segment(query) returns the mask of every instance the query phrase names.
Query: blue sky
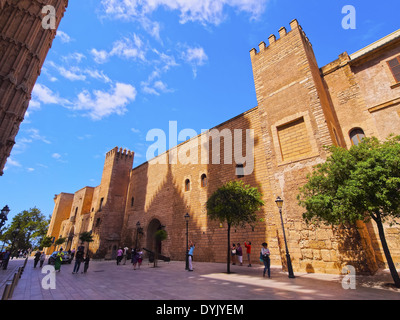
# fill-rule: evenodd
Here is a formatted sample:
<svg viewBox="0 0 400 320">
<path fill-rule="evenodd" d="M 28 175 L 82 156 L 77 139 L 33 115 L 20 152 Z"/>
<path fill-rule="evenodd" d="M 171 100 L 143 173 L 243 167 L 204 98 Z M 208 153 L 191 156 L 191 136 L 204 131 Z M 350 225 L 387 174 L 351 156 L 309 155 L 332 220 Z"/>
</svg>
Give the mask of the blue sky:
<svg viewBox="0 0 400 320">
<path fill-rule="evenodd" d="M 304 1 L 272 0 L 96 0 L 71 1 L 34 89 L 29 109 L 22 124 L 4 174 L 0 179 L 1 208 L 7 203 L 11 209 L 9 219 L 23 210 L 37 207 L 47 216 L 51 215 L 54 206 L 53 197 L 61 192 L 73 193 L 85 186 L 96 186 L 100 184 L 105 154 L 116 146 L 135 151 L 134 167 L 146 161 L 146 151 L 153 142 L 146 141 L 146 133 L 158 127 L 168 133 L 169 121 L 177 121 L 179 131 L 188 127 L 199 133 L 256 106 L 256 98 L 249 51 L 263 41 L 267 42 L 270 34 L 278 35 L 279 28 L 283 26 L 290 30 L 289 23 L 295 17 L 311 40 L 320 67 L 334 60 L 343 52 L 352 53 L 400 28 L 396 0 L 371 1 L 311 0 Z M 356 10 L 356 29 L 345 30 L 342 26 L 342 7 L 352 4 Z"/>
</svg>

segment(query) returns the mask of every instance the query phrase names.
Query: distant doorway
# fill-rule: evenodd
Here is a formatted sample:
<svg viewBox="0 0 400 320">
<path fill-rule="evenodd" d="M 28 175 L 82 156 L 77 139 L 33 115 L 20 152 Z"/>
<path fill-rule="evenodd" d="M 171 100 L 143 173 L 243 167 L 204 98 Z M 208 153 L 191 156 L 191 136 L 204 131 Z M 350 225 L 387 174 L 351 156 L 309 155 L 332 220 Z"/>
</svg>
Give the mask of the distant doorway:
<svg viewBox="0 0 400 320">
<path fill-rule="evenodd" d="M 161 229 L 161 222 L 157 219 L 153 219 L 149 224 L 147 231 L 147 243 L 148 249 L 152 251 L 157 252 L 160 254 L 162 249 L 161 246 L 161 242 L 159 241 L 156 242 L 155 237 L 155 233 L 159 230 Z"/>
</svg>

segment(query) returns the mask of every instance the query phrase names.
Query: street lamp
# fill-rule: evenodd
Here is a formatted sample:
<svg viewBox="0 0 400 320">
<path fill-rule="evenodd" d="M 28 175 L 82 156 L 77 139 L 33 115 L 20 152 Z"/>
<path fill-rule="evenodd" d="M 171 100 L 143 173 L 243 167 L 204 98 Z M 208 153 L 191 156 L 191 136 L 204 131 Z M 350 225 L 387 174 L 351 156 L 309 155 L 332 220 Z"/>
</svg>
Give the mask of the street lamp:
<svg viewBox="0 0 400 320">
<path fill-rule="evenodd" d="M 188 251 L 188 224 L 190 216 L 187 212 L 186 215 L 184 217 L 186 221 L 186 266 L 185 270 L 189 270 Z"/>
<path fill-rule="evenodd" d="M 8 219 L 7 220 L 7 216 L 10 211 L 10 210 L 7 204 L 1 211 L 0 214 L 0 228 L 2 228 Z"/>
<path fill-rule="evenodd" d="M 285 245 L 286 253 L 287 264 L 289 276 L 287 277 L 291 278 L 295 278 L 293 271 L 292 266 L 290 255 L 288 249 L 287 243 L 284 226 L 282 215 L 283 200 L 278 196 L 276 200 L 275 201 L 279 209 L 279 210 L 281 221 L 283 232 Z"/>
<path fill-rule="evenodd" d="M 10 211 L 10 210 L 7 204 L 1 211 L 0 214 L 0 235 L 2 235 L 2 230 L 1 230 L 4 225 L 8 219 L 7 216 Z M 3 250 L 5 243 L 6 240 L 4 238 L 3 245 L 0 252 L 3 252 Z"/>
</svg>

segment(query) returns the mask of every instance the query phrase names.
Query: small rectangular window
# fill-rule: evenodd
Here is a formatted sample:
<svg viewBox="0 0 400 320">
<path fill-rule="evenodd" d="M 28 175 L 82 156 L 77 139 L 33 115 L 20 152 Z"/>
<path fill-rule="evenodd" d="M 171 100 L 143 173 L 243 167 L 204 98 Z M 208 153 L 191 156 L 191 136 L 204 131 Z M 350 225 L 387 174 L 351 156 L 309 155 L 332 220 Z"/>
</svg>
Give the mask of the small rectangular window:
<svg viewBox="0 0 400 320">
<path fill-rule="evenodd" d="M 393 75 L 396 81 L 396 82 L 400 82 L 400 56 L 397 57 L 393 59 L 388 61 L 389 68 L 390 68 Z"/>
<path fill-rule="evenodd" d="M 100 202 L 99 211 L 101 211 L 102 210 L 104 198 L 101 198 Z"/>
</svg>

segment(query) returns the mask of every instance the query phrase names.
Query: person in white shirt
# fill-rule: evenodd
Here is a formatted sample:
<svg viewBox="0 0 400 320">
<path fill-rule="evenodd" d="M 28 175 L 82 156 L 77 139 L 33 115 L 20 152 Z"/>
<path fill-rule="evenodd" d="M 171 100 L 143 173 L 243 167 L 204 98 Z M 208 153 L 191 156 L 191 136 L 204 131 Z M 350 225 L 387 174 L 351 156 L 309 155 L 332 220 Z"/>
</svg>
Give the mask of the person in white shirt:
<svg viewBox="0 0 400 320">
<path fill-rule="evenodd" d="M 260 256 L 260 260 L 261 259 L 261 257 L 264 264 L 263 278 L 265 275 L 266 271 L 268 271 L 268 278 L 270 278 L 270 251 L 268 248 L 268 247 L 267 243 L 263 242 L 262 245 Z"/>
</svg>

